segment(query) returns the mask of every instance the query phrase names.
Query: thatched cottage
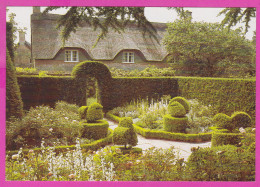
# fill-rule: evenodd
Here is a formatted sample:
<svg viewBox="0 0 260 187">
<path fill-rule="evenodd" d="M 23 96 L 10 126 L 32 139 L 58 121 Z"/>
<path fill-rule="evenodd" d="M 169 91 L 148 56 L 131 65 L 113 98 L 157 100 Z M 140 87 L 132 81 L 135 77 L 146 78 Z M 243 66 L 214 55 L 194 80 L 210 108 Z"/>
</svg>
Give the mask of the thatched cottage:
<svg viewBox="0 0 260 187">
<path fill-rule="evenodd" d="M 157 31 L 157 40 L 148 34 L 144 35 L 141 29 L 134 24 L 128 25 L 124 32 L 120 33 L 116 32 L 111 29 L 106 37 L 98 42 L 96 46 L 93 47 L 100 32 L 99 28 L 95 31 L 86 23 L 81 24 L 75 33 L 73 33 L 63 47 L 60 31 L 56 29 L 58 19 L 61 15 L 53 14 L 48 14 L 42 15 L 39 7 L 33 7 L 33 13 L 31 16 L 31 45 L 32 57 L 36 67 L 44 66 L 61 67 L 71 67 L 80 62 L 88 60 L 100 61 L 111 67 L 116 67 L 128 69 L 143 68 L 149 65 L 155 65 L 161 67 L 167 66 L 166 60 L 167 52 L 162 44 L 162 40 L 166 29 L 166 24 L 162 23 L 153 23 L 153 25 Z"/>
</svg>

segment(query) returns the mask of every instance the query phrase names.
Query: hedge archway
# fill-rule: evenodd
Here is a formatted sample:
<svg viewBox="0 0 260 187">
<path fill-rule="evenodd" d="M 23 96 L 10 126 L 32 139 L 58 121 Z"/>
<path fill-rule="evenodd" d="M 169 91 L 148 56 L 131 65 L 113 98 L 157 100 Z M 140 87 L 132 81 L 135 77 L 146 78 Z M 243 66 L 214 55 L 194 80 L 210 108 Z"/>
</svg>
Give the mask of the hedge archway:
<svg viewBox="0 0 260 187">
<path fill-rule="evenodd" d="M 112 76 L 111 77 L 111 73 L 106 65 L 100 62 L 94 61 L 85 61 L 78 64 L 74 67 L 72 71 L 72 75 L 77 81 L 82 88 L 79 88 L 79 91 L 84 92 L 87 79 L 90 76 L 96 78 L 98 85 L 100 97 L 100 101 L 103 106 L 105 110 L 109 108 L 109 100 Z M 86 102 L 86 98 L 82 98 L 82 103 L 80 104 L 85 105 L 84 102 L 85 100 Z M 85 95 L 87 94 L 83 94 L 81 95 Z"/>
</svg>

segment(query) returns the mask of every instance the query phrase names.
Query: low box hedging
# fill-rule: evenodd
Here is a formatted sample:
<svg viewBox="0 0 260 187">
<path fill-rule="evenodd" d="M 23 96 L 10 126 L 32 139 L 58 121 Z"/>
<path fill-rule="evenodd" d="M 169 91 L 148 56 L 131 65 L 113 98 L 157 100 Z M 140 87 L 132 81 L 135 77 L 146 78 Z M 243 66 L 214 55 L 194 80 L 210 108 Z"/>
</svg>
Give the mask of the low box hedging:
<svg viewBox="0 0 260 187">
<path fill-rule="evenodd" d="M 103 120 L 99 120 L 95 123 L 90 123 L 84 122 L 86 121 L 79 123 L 84 126 L 83 127 L 81 133 L 81 137 L 91 139 L 97 140 L 98 139 L 103 138 L 107 136 L 108 130 L 109 125 L 107 121 Z"/>
<path fill-rule="evenodd" d="M 94 151 L 106 146 L 112 143 L 113 130 L 112 129 L 108 129 L 108 136 L 104 138 L 97 140 L 89 144 L 83 144 L 82 143 L 81 148 L 83 151 L 92 150 Z M 65 152 L 69 150 L 73 150 L 77 148 L 76 147 L 75 145 L 70 145 L 72 146 L 56 146 L 54 150 L 56 154 L 60 153 Z M 9 155 L 17 154 L 19 150 L 14 150 L 16 151 L 8 151 L 5 153 Z M 31 150 L 33 150 L 38 153 L 41 152 L 41 148 L 35 148 Z M 28 154 L 28 151 L 31 149 L 24 149 L 23 152 L 23 154 Z M 47 146 L 46 149 L 48 148 Z"/>
<path fill-rule="evenodd" d="M 170 140 L 188 142 L 201 142 L 210 141 L 212 133 L 206 133 L 194 134 L 176 133 L 168 132 L 160 130 L 151 130 L 143 128 L 135 124 L 133 124 L 135 132 L 141 135 L 146 138 L 155 139 L 159 139 Z M 115 121 L 119 122 L 121 118 L 112 114 L 108 112 L 106 115 L 107 117 Z"/>
<path fill-rule="evenodd" d="M 222 133 L 214 132 L 212 135 L 212 140 L 211 138 L 212 145 L 211 143 L 212 147 L 214 147 L 223 145 L 227 145 L 229 144 L 233 145 L 237 145 L 241 142 L 242 134 L 238 133 Z"/>
</svg>

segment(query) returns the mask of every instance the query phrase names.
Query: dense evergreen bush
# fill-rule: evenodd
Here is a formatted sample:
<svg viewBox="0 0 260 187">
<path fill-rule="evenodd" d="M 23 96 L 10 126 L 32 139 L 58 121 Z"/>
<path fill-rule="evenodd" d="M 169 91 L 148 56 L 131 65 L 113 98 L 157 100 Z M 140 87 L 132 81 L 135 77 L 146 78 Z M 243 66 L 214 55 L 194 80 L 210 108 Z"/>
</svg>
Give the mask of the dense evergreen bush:
<svg viewBox="0 0 260 187">
<path fill-rule="evenodd" d="M 228 116 L 228 115 L 221 113 L 216 114 L 213 118 L 213 121 L 214 125 L 220 128 L 227 129 L 230 131 L 232 131 L 235 127 L 233 123 L 232 122 L 231 117 Z"/>
<path fill-rule="evenodd" d="M 178 102 L 185 108 L 186 114 L 190 111 L 190 105 L 188 101 L 183 97 L 175 97 L 171 99 L 169 103 L 171 106 L 171 103 L 177 101 Z"/>
<path fill-rule="evenodd" d="M 224 145 L 229 145 L 227 144 L 233 145 L 237 145 L 241 142 L 242 134 L 238 133 L 213 133 L 212 136 L 211 143 L 212 147 L 214 147 Z"/>
<path fill-rule="evenodd" d="M 184 117 L 186 114 L 185 107 L 184 109 L 183 105 L 176 101 L 173 101 L 169 103 L 168 108 L 168 112 L 171 116 L 176 117 Z"/>
<path fill-rule="evenodd" d="M 91 122 L 95 122 L 95 121 L 103 119 L 103 110 L 102 112 L 103 106 L 98 103 L 93 103 L 88 107 L 87 112 L 87 121 L 91 123 Z"/>
<path fill-rule="evenodd" d="M 117 145 L 124 145 L 126 149 L 127 144 L 129 144 L 129 140 L 131 139 L 130 134 L 131 134 L 131 130 L 129 128 L 123 127 L 118 127 L 114 129 L 113 136 L 113 143 Z"/>
<path fill-rule="evenodd" d="M 133 121 L 131 117 L 123 117 L 125 118 L 121 118 L 120 122 L 119 120 L 119 125 L 120 127 L 124 127 L 128 128 L 133 129 Z"/>
<path fill-rule="evenodd" d="M 186 117 L 173 117 L 170 115 L 165 115 L 163 118 L 164 130 L 170 132 L 185 132 L 185 130 L 187 127 L 188 121 L 188 117 L 184 116 Z"/>
<path fill-rule="evenodd" d="M 103 120 L 98 120 L 94 123 L 90 123 L 82 122 L 79 124 L 83 126 L 81 130 L 81 137 L 84 138 L 97 140 L 98 139 L 105 138 L 107 136 L 108 130 L 109 125 L 107 121 Z"/>
<path fill-rule="evenodd" d="M 23 115 L 23 103 L 22 101 L 20 89 L 18 84 L 14 66 L 12 61 L 11 60 L 8 50 L 6 50 L 6 118 L 8 119 L 13 116 L 14 117 L 21 118 Z"/>
<path fill-rule="evenodd" d="M 250 116 L 247 113 L 243 112 L 235 112 L 231 115 L 232 125 L 233 123 L 235 127 L 238 128 L 243 127 L 241 128 L 246 128 L 251 126 L 252 125 L 252 121 Z"/>
<path fill-rule="evenodd" d="M 78 110 L 79 115 L 81 119 L 87 119 L 87 114 L 88 106 L 81 106 Z"/>
</svg>

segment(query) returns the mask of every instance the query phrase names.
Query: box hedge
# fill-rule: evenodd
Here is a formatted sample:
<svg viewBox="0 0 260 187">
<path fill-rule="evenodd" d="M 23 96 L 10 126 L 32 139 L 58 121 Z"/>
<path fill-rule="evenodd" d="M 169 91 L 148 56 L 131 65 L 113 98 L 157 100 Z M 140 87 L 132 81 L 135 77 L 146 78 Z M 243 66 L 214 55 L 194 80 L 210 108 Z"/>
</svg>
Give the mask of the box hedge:
<svg viewBox="0 0 260 187">
<path fill-rule="evenodd" d="M 113 143 L 117 145 L 122 145 L 126 146 L 129 142 L 130 138 L 131 140 L 130 131 L 132 131 L 128 128 L 124 127 L 118 127 L 114 129 L 113 136 Z"/>
<path fill-rule="evenodd" d="M 188 117 L 184 116 L 186 117 L 172 117 L 172 116 L 168 114 L 164 116 L 163 115 L 163 120 L 164 130 L 170 132 L 184 132 L 187 127 L 188 121 Z"/>
<path fill-rule="evenodd" d="M 83 126 L 83 127 L 81 131 L 81 137 L 91 139 L 95 139 L 95 140 L 103 138 L 107 136 L 108 130 L 109 125 L 107 121 L 103 120 L 99 120 L 95 123 L 80 122 L 82 123 L 79 124 Z"/>
<path fill-rule="evenodd" d="M 106 146 L 112 143 L 113 130 L 112 129 L 108 129 L 108 136 L 105 136 L 107 137 L 95 141 L 88 144 L 83 144 L 82 143 L 81 148 L 83 151 L 92 150 L 94 151 Z M 56 154 L 62 153 L 63 152 L 67 152 L 68 150 L 72 150 L 76 149 L 76 147 L 75 145 L 72 145 L 68 146 L 56 146 L 54 150 Z M 15 150 L 13 151 L 7 151 L 6 154 L 10 156 L 14 154 L 17 154 L 19 150 Z M 42 149 L 40 148 L 33 148 L 34 152 L 41 152 Z M 25 154 L 27 154 L 28 153 L 30 149 L 24 149 L 23 152 Z M 48 147 L 45 148 L 48 149 Z"/>
<path fill-rule="evenodd" d="M 81 106 L 78 110 L 78 112 L 81 120 L 82 119 L 86 119 L 87 114 L 88 106 Z"/>
<path fill-rule="evenodd" d="M 212 147 L 224 145 L 229 145 L 227 144 L 233 145 L 237 145 L 241 142 L 242 134 L 238 133 L 218 133 L 216 132 L 212 134 L 212 140 L 211 138 L 212 145 L 211 143 Z"/>
</svg>

